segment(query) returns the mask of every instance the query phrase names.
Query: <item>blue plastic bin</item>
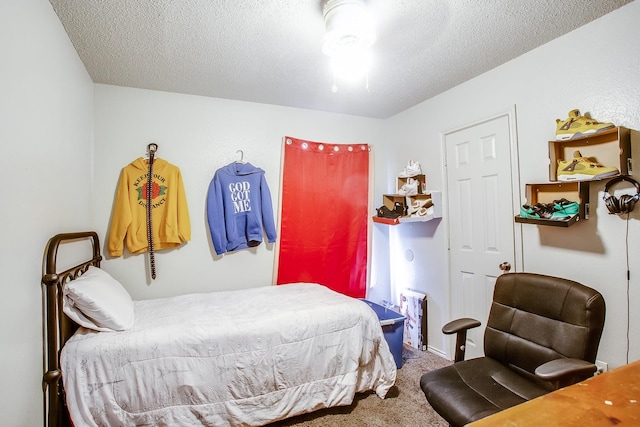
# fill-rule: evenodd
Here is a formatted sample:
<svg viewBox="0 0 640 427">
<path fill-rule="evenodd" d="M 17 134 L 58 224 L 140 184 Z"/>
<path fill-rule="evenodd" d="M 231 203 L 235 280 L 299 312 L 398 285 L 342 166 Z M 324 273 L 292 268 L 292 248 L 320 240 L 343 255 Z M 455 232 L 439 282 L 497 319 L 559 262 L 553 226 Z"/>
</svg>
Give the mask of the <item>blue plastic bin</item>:
<svg viewBox="0 0 640 427">
<path fill-rule="evenodd" d="M 404 322 L 406 317 L 394 311 L 373 302 L 363 299 L 375 312 L 379 318 L 385 339 L 387 342 L 398 369 L 402 367 L 403 362 L 402 357 L 402 353 L 404 326 Z"/>
</svg>

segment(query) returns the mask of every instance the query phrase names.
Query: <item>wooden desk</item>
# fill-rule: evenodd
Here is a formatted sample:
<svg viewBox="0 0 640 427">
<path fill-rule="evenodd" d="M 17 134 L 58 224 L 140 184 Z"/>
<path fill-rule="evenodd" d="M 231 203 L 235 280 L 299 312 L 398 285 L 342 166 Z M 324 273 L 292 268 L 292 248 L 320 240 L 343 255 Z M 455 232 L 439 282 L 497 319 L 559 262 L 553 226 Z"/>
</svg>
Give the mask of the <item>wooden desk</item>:
<svg viewBox="0 0 640 427">
<path fill-rule="evenodd" d="M 522 427 L 561 426 L 589 427 L 594 426 L 640 426 L 640 360 L 608 372 L 532 400 L 470 424 L 469 427 L 502 426 Z"/>
</svg>

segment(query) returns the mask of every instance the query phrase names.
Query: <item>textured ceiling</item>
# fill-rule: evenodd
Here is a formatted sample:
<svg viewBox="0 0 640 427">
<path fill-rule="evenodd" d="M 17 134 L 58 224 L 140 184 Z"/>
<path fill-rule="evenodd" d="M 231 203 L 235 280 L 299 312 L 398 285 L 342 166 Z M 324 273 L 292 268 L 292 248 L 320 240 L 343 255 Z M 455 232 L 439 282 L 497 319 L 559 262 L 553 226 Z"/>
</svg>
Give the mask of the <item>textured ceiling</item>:
<svg viewBox="0 0 640 427">
<path fill-rule="evenodd" d="M 632 0 L 368 0 L 367 4 L 375 16 L 377 40 L 373 47 L 374 63 L 369 75 L 369 88 L 339 85 L 337 94 L 332 92 L 333 77 L 326 57 L 321 52 L 324 30 L 321 0 L 50 0 L 93 81 L 99 83 L 312 109 L 379 118 L 387 118 L 495 67 L 618 8 Z"/>
</svg>

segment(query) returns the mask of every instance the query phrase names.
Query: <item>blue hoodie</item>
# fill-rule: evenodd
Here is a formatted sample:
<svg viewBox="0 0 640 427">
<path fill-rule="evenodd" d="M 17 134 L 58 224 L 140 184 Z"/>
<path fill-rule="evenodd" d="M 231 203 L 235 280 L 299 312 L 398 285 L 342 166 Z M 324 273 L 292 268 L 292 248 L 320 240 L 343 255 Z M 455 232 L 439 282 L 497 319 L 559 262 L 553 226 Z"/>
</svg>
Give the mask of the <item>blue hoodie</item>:
<svg viewBox="0 0 640 427">
<path fill-rule="evenodd" d="M 207 215 L 212 241 L 216 252 L 219 256 L 226 252 L 257 246 L 263 241 L 263 226 L 269 243 L 274 243 L 276 239 L 276 231 L 273 214 L 272 202 L 264 171 L 248 163 L 234 162 L 217 170 L 210 184 L 207 200 Z"/>
</svg>

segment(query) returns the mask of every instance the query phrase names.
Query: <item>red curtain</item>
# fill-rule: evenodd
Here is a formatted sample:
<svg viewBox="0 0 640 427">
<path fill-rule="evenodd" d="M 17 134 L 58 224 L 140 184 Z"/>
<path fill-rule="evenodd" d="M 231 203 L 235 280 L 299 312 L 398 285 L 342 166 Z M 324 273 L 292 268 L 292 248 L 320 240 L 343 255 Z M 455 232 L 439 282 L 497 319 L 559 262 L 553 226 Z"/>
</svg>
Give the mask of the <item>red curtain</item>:
<svg viewBox="0 0 640 427">
<path fill-rule="evenodd" d="M 285 137 L 284 141 L 279 242 L 277 284 L 297 282 L 315 282 L 352 297 L 363 298 L 366 294 L 369 206 L 369 148 L 367 144 L 335 144 L 314 142 Z"/>
</svg>

